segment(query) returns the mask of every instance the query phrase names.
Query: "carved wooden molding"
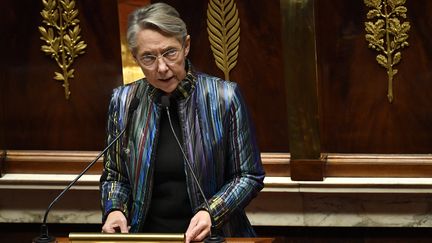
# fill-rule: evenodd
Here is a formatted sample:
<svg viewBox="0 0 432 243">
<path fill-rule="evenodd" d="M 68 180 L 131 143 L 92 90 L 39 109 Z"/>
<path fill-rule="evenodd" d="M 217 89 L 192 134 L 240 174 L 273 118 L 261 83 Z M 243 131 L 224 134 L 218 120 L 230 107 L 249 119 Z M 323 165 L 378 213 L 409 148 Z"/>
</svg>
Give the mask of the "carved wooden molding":
<svg viewBox="0 0 432 243">
<path fill-rule="evenodd" d="M 326 177 L 403 177 L 424 178 L 428 178 L 432 177 L 432 155 L 426 154 L 357 154 L 327 154 L 325 174 Z"/>
<path fill-rule="evenodd" d="M 432 155 L 426 154 L 415 154 L 411 155 L 399 154 L 342 154 L 330 153 L 328 154 L 323 154 L 321 161 L 323 165 L 323 177 L 379 177 L 432 178 Z M 7 150 L 4 157 L 3 168 L 2 174 L 7 173 L 56 174 L 76 174 L 80 172 L 98 155 L 99 151 L 39 151 Z M 290 162 L 290 153 L 262 153 L 261 156 L 267 176 L 278 177 L 290 177 L 292 167 L 296 163 Z M 90 170 L 87 174 L 91 174 L 96 175 L 102 173 L 102 157 Z"/>
<path fill-rule="evenodd" d="M 99 152 L 97 151 L 45 151 L 11 150 L 7 150 L 4 162 L 3 169 L 3 173 L 27 173 L 58 174 L 68 174 L 81 172 L 89 163 L 95 159 Z M 87 174 L 100 174 L 102 170 L 102 157 L 88 172 Z"/>
<path fill-rule="evenodd" d="M 99 151 L 37 151 L 15 150 L 9 150 L 5 152 L 4 168 L 3 172 L 8 173 L 38 173 L 47 174 L 51 173 L 58 174 L 64 174 L 79 173 L 98 155 Z M 288 153 L 262 153 L 262 159 L 266 168 L 266 173 L 275 176 L 289 176 L 289 161 L 290 157 Z M 102 170 L 103 164 L 102 166 L 103 156 L 89 171 L 87 174 L 100 174 Z"/>
<path fill-rule="evenodd" d="M 266 174 L 266 176 L 285 177 L 291 176 L 290 175 L 290 154 L 288 153 L 261 153 L 261 156 Z"/>
</svg>

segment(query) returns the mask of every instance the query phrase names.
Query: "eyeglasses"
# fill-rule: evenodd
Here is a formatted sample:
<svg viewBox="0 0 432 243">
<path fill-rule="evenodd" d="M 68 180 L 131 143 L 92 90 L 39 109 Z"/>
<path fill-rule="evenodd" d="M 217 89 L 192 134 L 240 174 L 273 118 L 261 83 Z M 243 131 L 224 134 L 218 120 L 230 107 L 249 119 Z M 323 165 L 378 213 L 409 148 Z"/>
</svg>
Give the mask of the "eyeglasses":
<svg viewBox="0 0 432 243">
<path fill-rule="evenodd" d="M 168 64 L 171 64 L 175 62 L 179 58 L 179 54 L 183 48 L 183 45 L 181 49 L 172 48 L 167 50 L 163 53 L 159 55 L 146 54 L 138 58 L 138 61 L 143 65 L 147 67 L 152 67 L 158 58 L 163 58 L 164 62 Z"/>
</svg>

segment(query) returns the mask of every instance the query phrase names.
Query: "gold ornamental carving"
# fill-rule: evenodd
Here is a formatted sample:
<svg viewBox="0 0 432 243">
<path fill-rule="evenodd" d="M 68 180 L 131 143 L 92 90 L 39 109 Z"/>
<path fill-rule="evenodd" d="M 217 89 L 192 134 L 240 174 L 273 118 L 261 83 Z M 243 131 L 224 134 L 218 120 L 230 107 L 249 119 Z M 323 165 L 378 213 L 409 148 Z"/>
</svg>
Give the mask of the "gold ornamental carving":
<svg viewBox="0 0 432 243">
<path fill-rule="evenodd" d="M 235 0 L 210 0 L 208 4 L 207 15 L 207 30 L 212 52 L 215 59 L 216 66 L 224 72 L 225 80 L 229 80 L 229 72 L 235 67 L 237 63 L 238 52 L 240 40 L 240 20 L 238 14 L 238 10 L 234 1 Z"/>
<path fill-rule="evenodd" d="M 366 39 L 369 43 L 369 47 L 379 52 L 376 58 L 377 62 L 383 67 L 386 68 L 388 77 L 388 92 L 387 96 L 390 103 L 392 103 L 394 98 L 393 91 L 393 80 L 398 71 L 395 67 L 401 60 L 402 56 L 401 49 L 410 45 L 407 41 L 410 28 L 410 23 L 403 20 L 407 18 L 407 9 L 404 5 L 407 0 L 363 0 L 367 7 L 371 8 L 367 14 L 367 19 L 372 21 L 365 22 Z"/>
<path fill-rule="evenodd" d="M 75 1 L 71 0 L 42 0 L 44 8 L 40 13 L 43 18 L 43 23 L 46 26 L 39 26 L 39 31 L 41 35 L 40 39 L 44 41 L 46 45 L 41 45 L 41 50 L 47 55 L 54 59 L 61 70 L 61 72 L 55 72 L 54 80 L 63 81 L 63 85 L 66 99 L 69 99 L 71 93 L 70 90 L 70 79 L 74 78 L 74 69 L 71 67 L 75 59 L 79 55 L 84 54 L 87 44 L 82 40 L 80 35 L 81 29 L 79 25 L 78 12 L 75 8 Z"/>
</svg>

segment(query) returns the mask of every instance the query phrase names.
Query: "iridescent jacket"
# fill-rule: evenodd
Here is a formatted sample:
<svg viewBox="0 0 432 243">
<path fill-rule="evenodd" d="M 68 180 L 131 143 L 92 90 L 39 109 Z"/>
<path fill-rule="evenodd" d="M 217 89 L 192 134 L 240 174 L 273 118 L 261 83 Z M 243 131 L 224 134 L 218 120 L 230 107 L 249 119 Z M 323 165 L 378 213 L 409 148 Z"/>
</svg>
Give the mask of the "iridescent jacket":
<svg viewBox="0 0 432 243">
<path fill-rule="evenodd" d="M 178 100 L 178 110 L 182 133 L 183 148 L 199 180 L 211 208 L 207 209 L 185 164 L 186 181 L 191 205 L 195 213 L 202 209 L 209 210 L 220 233 L 224 236 L 249 237 L 255 234 L 245 214 L 244 209 L 263 187 L 264 172 L 259 152 L 244 101 L 236 84 L 193 71 L 191 67 L 186 76 L 173 94 Z M 114 90 L 109 108 L 108 129 L 108 142 L 114 139 L 129 122 L 128 133 L 113 146 L 104 157 L 104 169 L 101 179 L 101 198 L 104 221 L 110 211 L 119 210 L 125 214 L 131 227 L 130 232 L 140 232 L 150 204 L 152 189 L 152 173 L 158 135 L 158 123 L 162 108 L 160 104 L 160 91 L 143 79 L 128 85 L 122 86 Z M 134 96 L 140 100 L 139 104 L 128 122 L 128 108 Z"/>
</svg>

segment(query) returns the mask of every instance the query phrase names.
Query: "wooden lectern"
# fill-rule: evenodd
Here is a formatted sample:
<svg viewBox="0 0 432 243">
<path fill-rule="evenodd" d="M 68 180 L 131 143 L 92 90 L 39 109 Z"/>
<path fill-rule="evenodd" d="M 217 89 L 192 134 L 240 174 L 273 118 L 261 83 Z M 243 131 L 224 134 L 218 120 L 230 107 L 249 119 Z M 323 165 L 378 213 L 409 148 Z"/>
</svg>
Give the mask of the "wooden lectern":
<svg viewBox="0 0 432 243">
<path fill-rule="evenodd" d="M 69 236 L 68 242 L 73 243 L 96 243 L 119 242 L 125 243 L 150 242 L 155 242 L 176 243 L 180 243 L 184 242 L 184 238 L 185 238 L 184 234 L 152 234 L 142 233 L 124 234 L 118 233 L 114 234 L 94 233 L 70 233 Z"/>
<path fill-rule="evenodd" d="M 135 233 L 124 234 L 118 233 L 114 234 L 94 233 L 70 233 L 68 238 L 64 237 L 60 238 L 56 238 L 58 243 L 112 243 L 116 242 L 125 243 L 154 243 L 158 242 L 173 243 L 184 243 L 184 234 L 157 234 Z M 227 238 L 224 240 L 228 243 L 271 243 L 275 240 L 272 238 Z"/>
</svg>

